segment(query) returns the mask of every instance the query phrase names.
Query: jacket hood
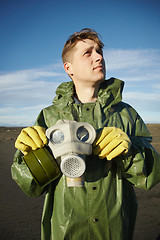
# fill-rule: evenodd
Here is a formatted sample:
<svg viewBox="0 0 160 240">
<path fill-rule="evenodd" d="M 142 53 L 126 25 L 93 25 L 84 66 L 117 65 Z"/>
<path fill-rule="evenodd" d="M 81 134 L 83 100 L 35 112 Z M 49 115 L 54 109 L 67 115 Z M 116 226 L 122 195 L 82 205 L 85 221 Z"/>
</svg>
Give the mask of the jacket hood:
<svg viewBox="0 0 160 240">
<path fill-rule="evenodd" d="M 124 82 L 121 80 L 115 78 L 111 78 L 107 80 L 106 80 L 100 84 L 100 86 L 98 96 L 98 100 L 101 104 L 102 106 L 106 105 L 111 106 L 116 104 L 122 100 L 122 93 L 124 85 Z M 60 108 L 63 107 L 63 108 L 68 105 L 69 105 L 74 102 L 73 97 L 75 91 L 74 84 L 71 80 L 70 82 L 65 82 L 60 85 L 57 89 L 56 92 L 56 96 L 53 101 L 53 104 Z"/>
</svg>

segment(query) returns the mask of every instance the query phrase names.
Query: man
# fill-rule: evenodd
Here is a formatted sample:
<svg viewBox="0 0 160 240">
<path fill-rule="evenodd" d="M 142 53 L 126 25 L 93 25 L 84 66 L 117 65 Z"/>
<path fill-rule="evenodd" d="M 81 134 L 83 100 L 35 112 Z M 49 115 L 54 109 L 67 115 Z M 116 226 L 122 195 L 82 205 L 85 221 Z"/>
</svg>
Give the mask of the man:
<svg viewBox="0 0 160 240">
<path fill-rule="evenodd" d="M 42 110 L 38 117 L 34 127 L 23 129 L 16 142 L 16 147 L 20 150 L 15 153 L 14 162 L 12 166 L 12 174 L 13 178 L 27 195 L 32 196 L 38 196 L 45 192 L 46 194 L 42 218 L 42 226 L 41 239 L 44 240 L 78 240 L 82 239 L 87 240 L 131 240 L 133 236 L 137 207 L 136 197 L 133 189 L 133 185 L 144 189 L 151 189 L 160 179 L 160 156 L 153 148 L 150 143 L 151 139 L 150 135 L 142 119 L 132 107 L 122 101 L 122 93 L 124 82 L 114 78 L 105 81 L 105 64 L 103 56 L 103 45 L 97 33 L 90 29 L 84 29 L 70 36 L 65 45 L 62 54 L 65 72 L 71 77 L 72 81 L 60 85 L 56 92 L 57 95 L 53 101 L 54 104 Z M 44 130 L 54 125 L 60 119 L 75 120 L 79 122 L 88 122 L 96 129 L 97 137 L 93 145 L 93 153 L 86 157 L 86 170 L 84 178 L 85 182 L 84 186 L 80 188 L 70 187 L 66 187 L 66 179 L 64 175 L 60 176 L 45 187 L 39 187 L 34 180 L 23 160 L 22 155 L 42 147 L 47 143 Z"/>
</svg>

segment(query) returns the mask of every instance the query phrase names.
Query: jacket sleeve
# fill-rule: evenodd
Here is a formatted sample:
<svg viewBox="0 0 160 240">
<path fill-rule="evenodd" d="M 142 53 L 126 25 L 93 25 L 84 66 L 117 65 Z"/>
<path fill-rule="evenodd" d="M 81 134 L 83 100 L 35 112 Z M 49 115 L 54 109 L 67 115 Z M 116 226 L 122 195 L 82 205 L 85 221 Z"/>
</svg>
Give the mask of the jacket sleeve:
<svg viewBox="0 0 160 240">
<path fill-rule="evenodd" d="M 31 196 L 29 197 L 35 196 L 39 196 L 45 191 L 45 187 L 41 187 L 37 185 L 37 184 L 34 180 L 28 168 L 23 160 L 23 154 L 20 152 L 22 151 L 17 150 L 14 156 L 14 159 L 13 163 L 11 167 L 11 173 L 12 177 L 26 195 Z M 43 115 L 43 111 L 41 111 L 36 121 L 35 125 L 39 125 L 43 127 L 47 128 L 45 124 L 44 116 Z"/>
<path fill-rule="evenodd" d="M 129 181 L 137 187 L 142 188 L 146 190 L 150 189 L 156 185 L 160 180 L 160 154 L 155 150 L 151 144 L 152 139 L 148 130 L 142 119 L 138 116 L 132 129 L 132 132 L 130 137 L 132 144 L 131 150 L 129 154 L 126 158 L 122 160 L 123 164 L 123 176 Z"/>
</svg>

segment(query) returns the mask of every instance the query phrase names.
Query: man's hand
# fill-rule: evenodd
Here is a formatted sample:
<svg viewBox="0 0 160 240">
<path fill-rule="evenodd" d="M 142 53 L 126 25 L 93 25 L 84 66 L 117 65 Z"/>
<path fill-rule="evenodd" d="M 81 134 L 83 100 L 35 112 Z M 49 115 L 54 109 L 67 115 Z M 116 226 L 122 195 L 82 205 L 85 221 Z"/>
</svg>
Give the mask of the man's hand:
<svg viewBox="0 0 160 240">
<path fill-rule="evenodd" d="M 45 129 L 39 126 L 31 126 L 33 127 L 29 127 L 22 129 L 22 130 L 17 139 L 15 143 L 15 147 L 21 151 L 26 155 L 29 151 L 44 147 L 47 143 L 47 139 L 45 133 Z"/>
<path fill-rule="evenodd" d="M 127 134 L 120 129 L 115 127 L 104 127 L 102 131 L 97 137 L 93 145 L 93 152 L 95 155 L 99 155 L 100 158 L 107 158 L 107 160 L 111 160 L 116 157 L 120 155 L 120 154 L 124 154 L 128 152 L 131 146 L 131 142 Z"/>
</svg>

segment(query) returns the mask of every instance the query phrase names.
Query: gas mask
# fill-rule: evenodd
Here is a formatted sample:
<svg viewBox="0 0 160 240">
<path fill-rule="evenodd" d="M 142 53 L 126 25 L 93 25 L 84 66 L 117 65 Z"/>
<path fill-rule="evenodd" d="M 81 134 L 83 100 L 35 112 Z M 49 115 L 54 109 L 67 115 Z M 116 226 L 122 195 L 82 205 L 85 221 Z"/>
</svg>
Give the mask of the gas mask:
<svg viewBox="0 0 160 240">
<path fill-rule="evenodd" d="M 96 136 L 96 132 L 94 128 L 89 123 L 72 121 L 66 120 L 58 120 L 56 124 L 52 127 L 48 128 L 46 131 L 46 135 L 49 141 L 48 144 L 57 162 L 60 166 L 62 172 L 67 178 L 67 186 L 83 186 L 83 175 L 85 171 L 86 167 L 85 160 L 85 155 L 90 155 L 92 152 L 92 144 Z"/>
</svg>

